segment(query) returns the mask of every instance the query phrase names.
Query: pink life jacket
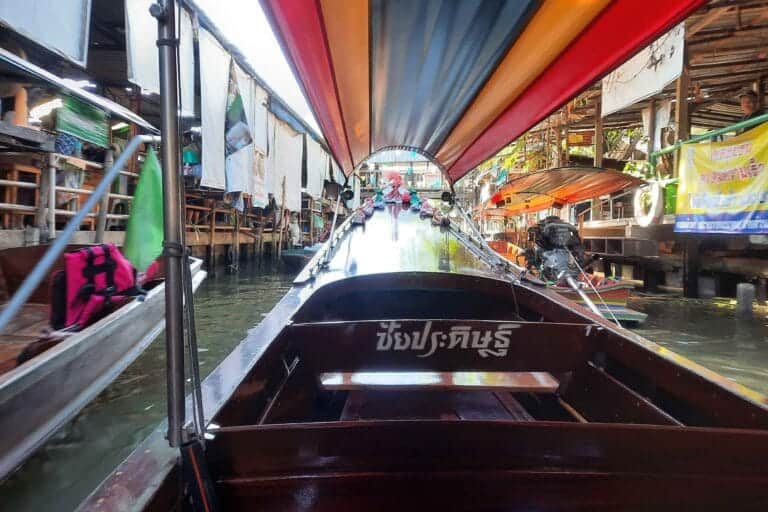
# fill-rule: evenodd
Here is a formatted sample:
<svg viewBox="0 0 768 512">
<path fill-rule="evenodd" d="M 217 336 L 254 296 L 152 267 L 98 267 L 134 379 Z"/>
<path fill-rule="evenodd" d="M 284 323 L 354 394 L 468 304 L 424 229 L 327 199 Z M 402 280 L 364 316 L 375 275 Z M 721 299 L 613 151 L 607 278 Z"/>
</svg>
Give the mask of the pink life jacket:
<svg viewBox="0 0 768 512">
<path fill-rule="evenodd" d="M 80 330 L 110 311 L 114 306 L 118 306 L 129 298 L 145 293 L 136 287 L 136 272 L 132 265 L 112 243 L 85 248 L 64 254 L 64 270 L 57 272 L 52 280 L 50 319 L 54 329 L 65 329 Z"/>
</svg>

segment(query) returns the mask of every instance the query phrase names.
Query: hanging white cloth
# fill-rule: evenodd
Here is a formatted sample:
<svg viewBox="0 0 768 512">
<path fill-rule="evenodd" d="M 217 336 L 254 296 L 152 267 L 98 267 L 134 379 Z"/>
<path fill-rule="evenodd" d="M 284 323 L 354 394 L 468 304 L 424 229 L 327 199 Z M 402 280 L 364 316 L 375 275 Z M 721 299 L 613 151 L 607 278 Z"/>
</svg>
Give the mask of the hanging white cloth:
<svg viewBox="0 0 768 512">
<path fill-rule="evenodd" d="M 200 48 L 201 82 L 202 158 L 202 172 L 201 185 L 216 189 L 225 190 L 225 122 L 230 63 L 231 56 L 223 49 L 212 35 L 205 30 L 201 28 L 199 43 Z"/>
<path fill-rule="evenodd" d="M 312 138 L 306 135 L 307 145 L 307 155 L 306 159 L 307 167 L 307 181 L 306 190 L 309 195 L 316 199 L 320 198 L 322 194 L 324 181 L 327 174 L 329 156 L 317 142 Z"/>
<path fill-rule="evenodd" d="M 286 123 L 278 120 L 276 127 L 275 179 L 276 191 L 275 196 L 278 202 L 281 203 L 283 178 L 285 178 L 285 202 L 283 206 L 291 211 L 299 211 L 301 207 L 301 171 L 303 151 L 303 135 L 296 132 Z"/>
<path fill-rule="evenodd" d="M 157 20 L 150 15 L 149 8 L 156 0 L 125 0 L 126 53 L 127 61 L 127 76 L 129 81 L 154 94 L 159 94 L 159 59 L 155 37 L 148 37 L 147 34 L 157 34 Z M 181 91 L 180 101 L 182 115 L 194 116 L 195 91 L 194 37 L 192 15 L 183 7 L 180 11 L 179 55 L 179 67 Z"/>
</svg>

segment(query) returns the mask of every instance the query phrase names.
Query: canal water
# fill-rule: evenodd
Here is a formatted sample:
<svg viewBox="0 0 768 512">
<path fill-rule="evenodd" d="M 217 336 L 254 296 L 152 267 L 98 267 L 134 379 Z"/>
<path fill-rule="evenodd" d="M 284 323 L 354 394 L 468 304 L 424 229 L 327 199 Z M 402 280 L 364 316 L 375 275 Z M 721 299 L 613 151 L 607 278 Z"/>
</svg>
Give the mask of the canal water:
<svg viewBox="0 0 768 512">
<path fill-rule="evenodd" d="M 91 404 L 68 424 L 0 488 L 0 511 L 71 511 L 165 416 L 164 346 L 160 338 L 150 348 Z M 632 299 L 630 306 L 650 315 L 646 324 L 635 330 L 640 334 L 705 366 L 758 391 L 768 394 L 768 309 L 759 309 L 752 320 L 735 320 L 733 301 L 723 300 L 707 301 L 685 300 L 673 297 L 639 296 Z M 196 309 L 202 373 L 207 374 L 226 356 L 254 323 L 258 322 L 289 289 L 293 277 L 280 266 L 242 266 L 238 275 L 221 272 L 204 282 L 196 295 Z"/>
</svg>

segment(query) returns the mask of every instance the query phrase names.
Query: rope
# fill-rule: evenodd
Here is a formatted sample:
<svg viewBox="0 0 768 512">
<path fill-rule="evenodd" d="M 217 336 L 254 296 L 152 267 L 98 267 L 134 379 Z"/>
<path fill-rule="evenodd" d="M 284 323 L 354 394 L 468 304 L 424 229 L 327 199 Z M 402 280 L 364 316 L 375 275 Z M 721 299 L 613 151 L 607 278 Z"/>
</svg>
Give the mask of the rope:
<svg viewBox="0 0 768 512">
<path fill-rule="evenodd" d="M 201 386 L 201 380 L 199 368 L 198 347 L 196 332 L 196 327 L 194 310 L 192 277 L 191 273 L 189 251 L 185 251 L 183 260 L 184 270 L 183 275 L 184 311 L 186 319 L 186 323 L 185 335 L 187 347 L 189 351 L 191 382 L 193 390 L 192 408 L 193 410 L 193 421 L 195 432 L 202 443 L 204 443 L 204 436 L 205 422 Z"/>
</svg>

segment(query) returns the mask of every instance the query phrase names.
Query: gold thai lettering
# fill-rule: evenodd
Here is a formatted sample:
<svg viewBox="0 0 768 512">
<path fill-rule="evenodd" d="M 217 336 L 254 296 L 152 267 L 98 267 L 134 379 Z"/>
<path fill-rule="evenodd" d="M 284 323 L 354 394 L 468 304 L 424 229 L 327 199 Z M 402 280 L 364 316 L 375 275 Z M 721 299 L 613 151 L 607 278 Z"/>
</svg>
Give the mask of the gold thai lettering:
<svg viewBox="0 0 768 512">
<path fill-rule="evenodd" d="M 455 326 L 451 328 L 448 336 L 450 341 L 447 349 L 453 349 L 457 347 L 464 349 L 468 348 L 472 332 L 470 326 Z"/>
<path fill-rule="evenodd" d="M 381 328 L 386 330 L 383 332 L 378 332 L 377 350 L 383 351 L 390 350 L 394 343 L 394 339 L 393 335 L 396 329 L 402 327 L 400 323 L 394 321 L 390 322 L 382 322 L 379 324 Z"/>
<path fill-rule="evenodd" d="M 414 330 L 410 332 L 401 331 L 402 324 L 395 321 L 379 322 L 381 330 L 377 332 L 377 351 L 412 351 L 419 352 L 416 357 L 425 358 L 434 355 L 439 349 L 446 350 L 476 350 L 482 358 L 493 357 L 504 357 L 508 355 L 513 329 L 520 327 L 519 323 L 499 324 L 495 330 L 474 330 L 468 325 L 454 325 L 447 331 L 432 330 L 432 321 L 426 321 L 421 330 Z"/>
</svg>

